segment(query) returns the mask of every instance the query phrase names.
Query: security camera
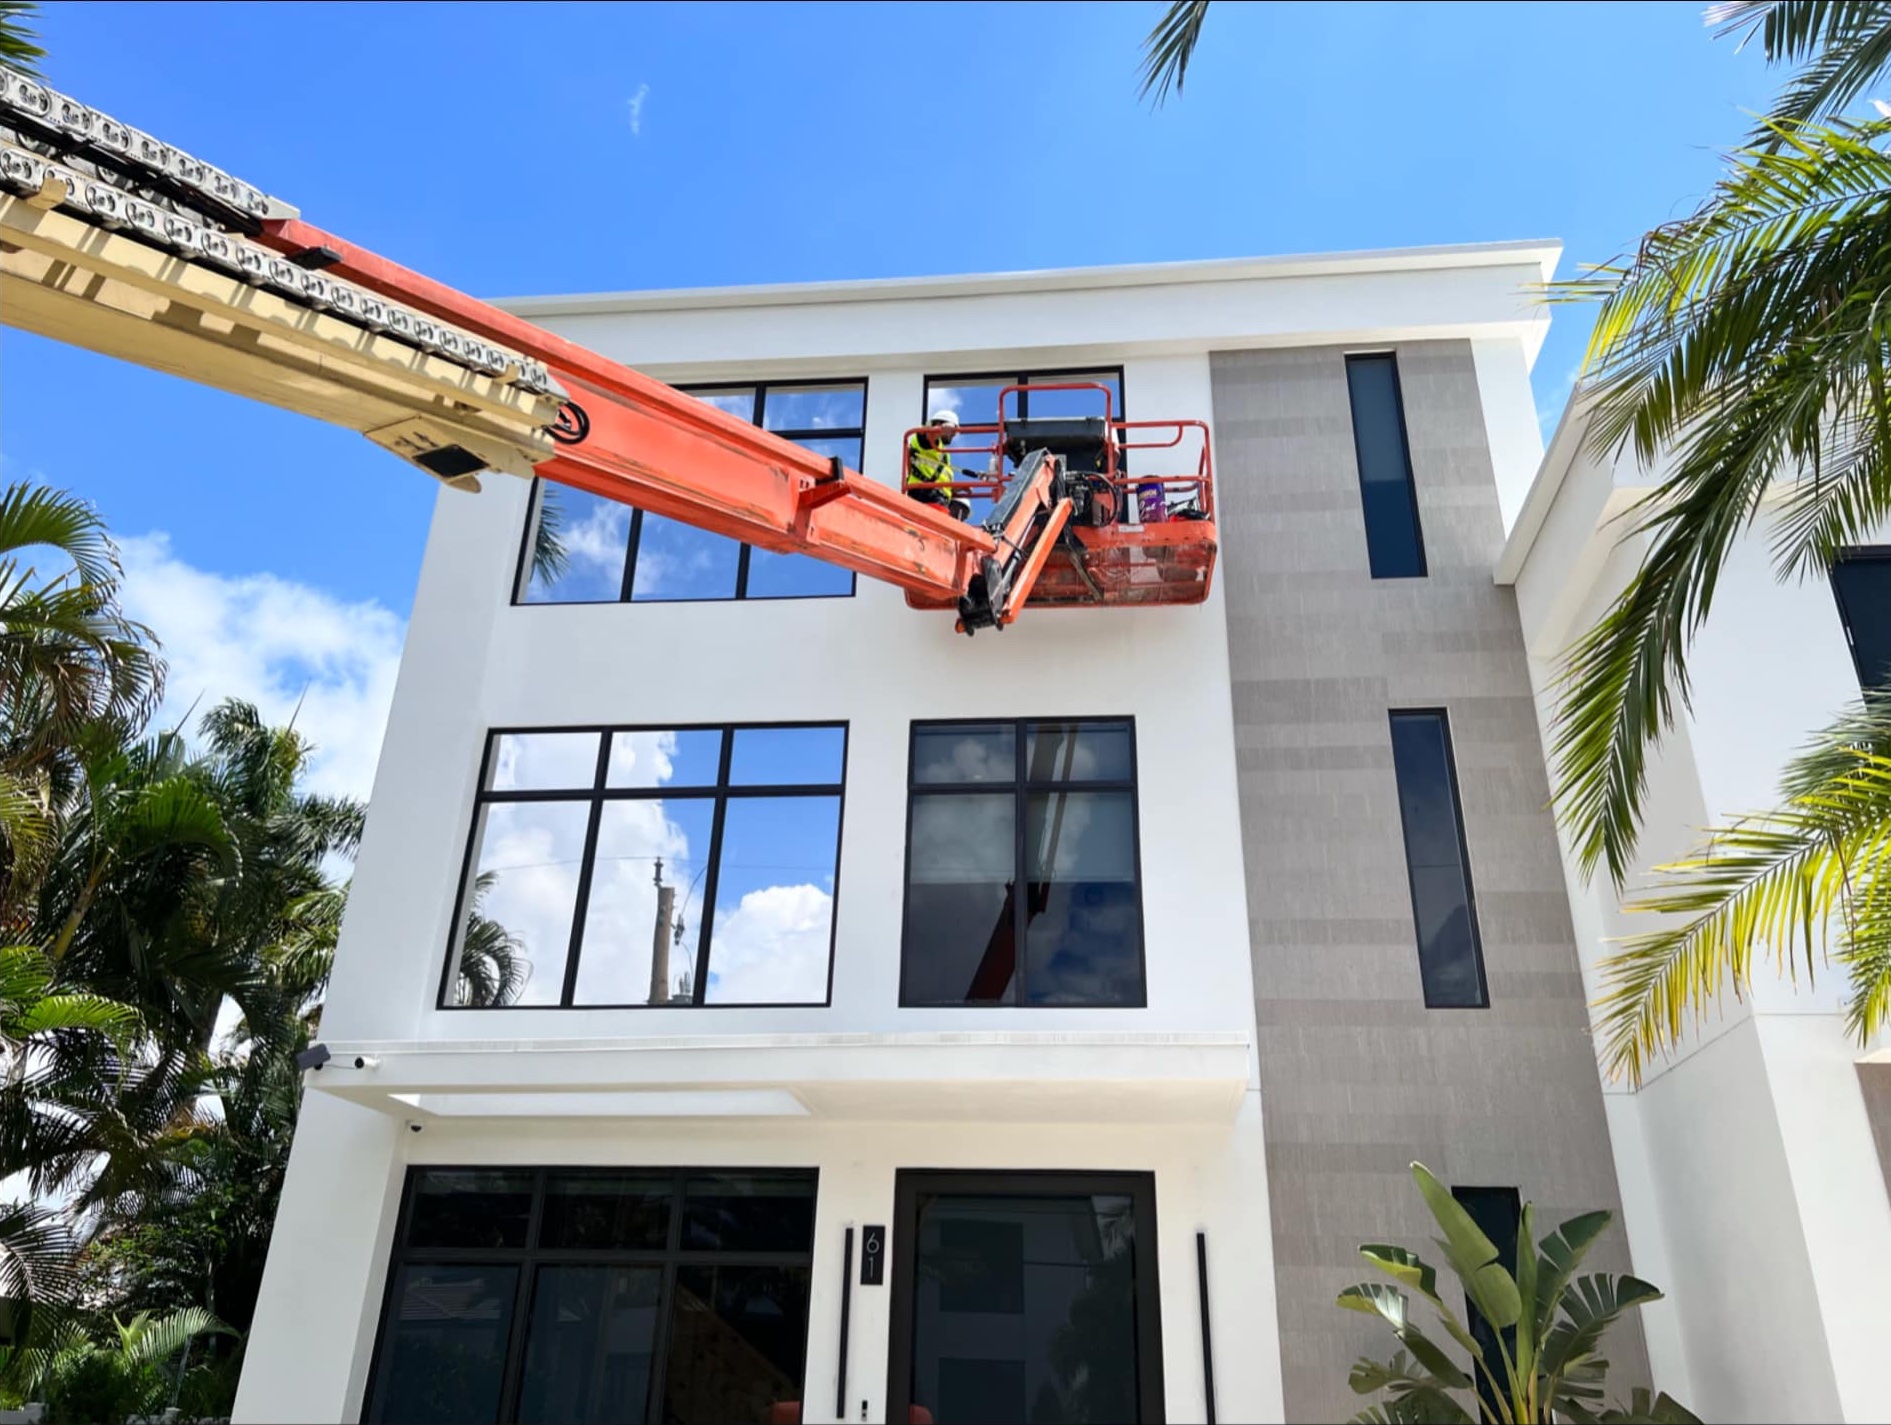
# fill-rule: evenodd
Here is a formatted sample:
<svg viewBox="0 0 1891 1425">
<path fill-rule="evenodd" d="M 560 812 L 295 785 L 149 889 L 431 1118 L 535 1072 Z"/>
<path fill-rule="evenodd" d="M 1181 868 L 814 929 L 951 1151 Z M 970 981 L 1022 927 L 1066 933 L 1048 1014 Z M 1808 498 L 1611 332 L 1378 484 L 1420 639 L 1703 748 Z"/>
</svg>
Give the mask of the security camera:
<svg viewBox="0 0 1891 1425">
<path fill-rule="evenodd" d="M 325 1044 L 317 1043 L 297 1053 L 294 1060 L 296 1068 L 300 1071 L 319 1070 L 332 1058 L 331 1052 Z"/>
<path fill-rule="evenodd" d="M 374 1069 L 379 1068 L 380 1062 L 377 1056 L 357 1055 L 353 1061 L 353 1065 L 357 1070 Z"/>
<path fill-rule="evenodd" d="M 407 1123 L 407 1127 L 410 1132 L 417 1134 L 422 1132 L 425 1126 L 421 1121 L 409 1120 Z"/>
</svg>

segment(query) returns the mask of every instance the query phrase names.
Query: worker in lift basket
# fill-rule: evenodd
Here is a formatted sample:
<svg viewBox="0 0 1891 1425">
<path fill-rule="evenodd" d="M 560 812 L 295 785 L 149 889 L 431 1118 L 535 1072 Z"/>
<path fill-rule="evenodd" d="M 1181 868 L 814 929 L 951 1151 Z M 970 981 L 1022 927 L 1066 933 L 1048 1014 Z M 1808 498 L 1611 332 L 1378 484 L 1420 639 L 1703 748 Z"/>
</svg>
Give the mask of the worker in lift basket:
<svg viewBox="0 0 1891 1425">
<path fill-rule="evenodd" d="M 945 506 L 953 518 L 963 522 L 969 518 L 970 506 L 968 501 L 955 496 L 952 483 L 955 472 L 948 447 L 958 433 L 959 421 L 956 413 L 948 409 L 932 413 L 928 428 L 913 433 L 909 440 L 908 472 L 910 480 L 907 493 L 914 500 L 934 506 Z"/>
</svg>

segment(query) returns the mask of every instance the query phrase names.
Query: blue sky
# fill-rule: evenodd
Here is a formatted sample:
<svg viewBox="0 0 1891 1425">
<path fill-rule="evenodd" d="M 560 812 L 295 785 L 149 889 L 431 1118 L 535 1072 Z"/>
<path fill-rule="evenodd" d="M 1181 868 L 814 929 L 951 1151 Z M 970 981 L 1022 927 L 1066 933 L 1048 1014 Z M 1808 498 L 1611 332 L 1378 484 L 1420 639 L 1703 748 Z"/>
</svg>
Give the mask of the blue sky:
<svg viewBox="0 0 1891 1425">
<path fill-rule="evenodd" d="M 295 202 L 313 222 L 479 295 L 943 273 L 1523 238 L 1562 238 L 1565 270 L 1614 255 L 1648 226 L 1690 208 L 1774 85 L 1756 54 L 1710 38 L 1698 5 L 1216 5 L 1185 94 L 1157 112 L 1135 99 L 1137 44 L 1161 5 L 368 6 L 55 4 L 40 17 L 52 83 Z M 298 679 L 333 680 L 356 696 L 332 713 L 338 729 L 381 700 L 416 578 L 434 486 L 355 436 L 7 330 L 1 338 L 4 476 L 41 478 L 91 496 L 131 547 L 144 588 L 177 587 L 139 602 L 199 691 L 285 694 Z M 1584 316 L 1562 311 L 1536 372 L 1539 406 L 1557 408 L 1582 347 Z M 240 656 L 221 645 L 253 635 L 251 606 L 274 599 L 283 612 L 268 644 Z M 1060 224 L 1020 216 L 1039 183 L 1066 215 Z M 294 611 L 335 613 L 300 654 Z M 371 657 L 343 635 L 377 619 Z M 208 686 L 220 678 L 267 681 L 270 692 Z M 1111 179 L 1133 197 L 1098 202 Z M 177 647 L 199 635 L 221 651 Z"/>
</svg>

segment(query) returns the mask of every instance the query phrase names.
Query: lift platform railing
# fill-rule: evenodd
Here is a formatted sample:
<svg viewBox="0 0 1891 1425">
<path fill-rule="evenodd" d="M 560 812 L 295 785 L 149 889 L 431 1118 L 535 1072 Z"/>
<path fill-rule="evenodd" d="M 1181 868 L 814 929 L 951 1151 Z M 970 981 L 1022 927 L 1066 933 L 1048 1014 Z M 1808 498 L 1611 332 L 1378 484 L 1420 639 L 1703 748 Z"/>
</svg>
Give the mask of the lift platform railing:
<svg viewBox="0 0 1891 1425">
<path fill-rule="evenodd" d="M 1109 517 L 1093 521 L 1096 525 L 1149 525 L 1176 519 L 1207 521 L 1215 518 L 1211 445 L 1207 423 L 1194 419 L 1128 421 L 1115 418 L 1111 389 L 1098 382 L 1013 384 L 999 391 L 997 422 L 962 424 L 945 452 L 955 465 L 951 493 L 960 498 L 1001 500 L 1013 479 L 1019 459 L 1028 452 L 1031 422 L 1008 413 L 1007 399 L 1025 392 L 1034 395 L 1055 391 L 1092 391 L 1102 398 L 1102 469 L 1077 471 L 1101 493 Z M 1178 472 L 1167 462 L 1150 472 L 1129 472 L 1126 452 L 1179 450 L 1194 444 L 1193 470 Z M 926 424 L 910 428 L 902 434 L 902 485 L 909 494 L 938 488 L 913 474 L 914 436 L 934 436 L 939 427 Z M 961 462 L 968 458 L 987 467 L 984 474 L 968 473 Z M 987 443 L 968 443 L 967 437 L 991 437 Z M 1086 419 L 1061 415 L 1055 419 Z"/>
</svg>

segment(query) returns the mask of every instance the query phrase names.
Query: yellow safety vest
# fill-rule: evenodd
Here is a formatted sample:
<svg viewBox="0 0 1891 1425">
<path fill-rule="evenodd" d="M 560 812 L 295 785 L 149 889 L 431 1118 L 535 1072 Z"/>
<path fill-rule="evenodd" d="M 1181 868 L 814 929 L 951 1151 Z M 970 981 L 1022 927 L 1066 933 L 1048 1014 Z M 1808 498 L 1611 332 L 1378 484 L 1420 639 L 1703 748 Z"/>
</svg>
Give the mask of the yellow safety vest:
<svg viewBox="0 0 1891 1425">
<path fill-rule="evenodd" d="M 911 478 L 939 488 L 950 498 L 952 492 L 952 481 L 955 473 L 950 455 L 945 449 L 924 444 L 921 433 L 915 432 L 909 439 L 910 458 L 908 464 L 908 472 Z"/>
</svg>

